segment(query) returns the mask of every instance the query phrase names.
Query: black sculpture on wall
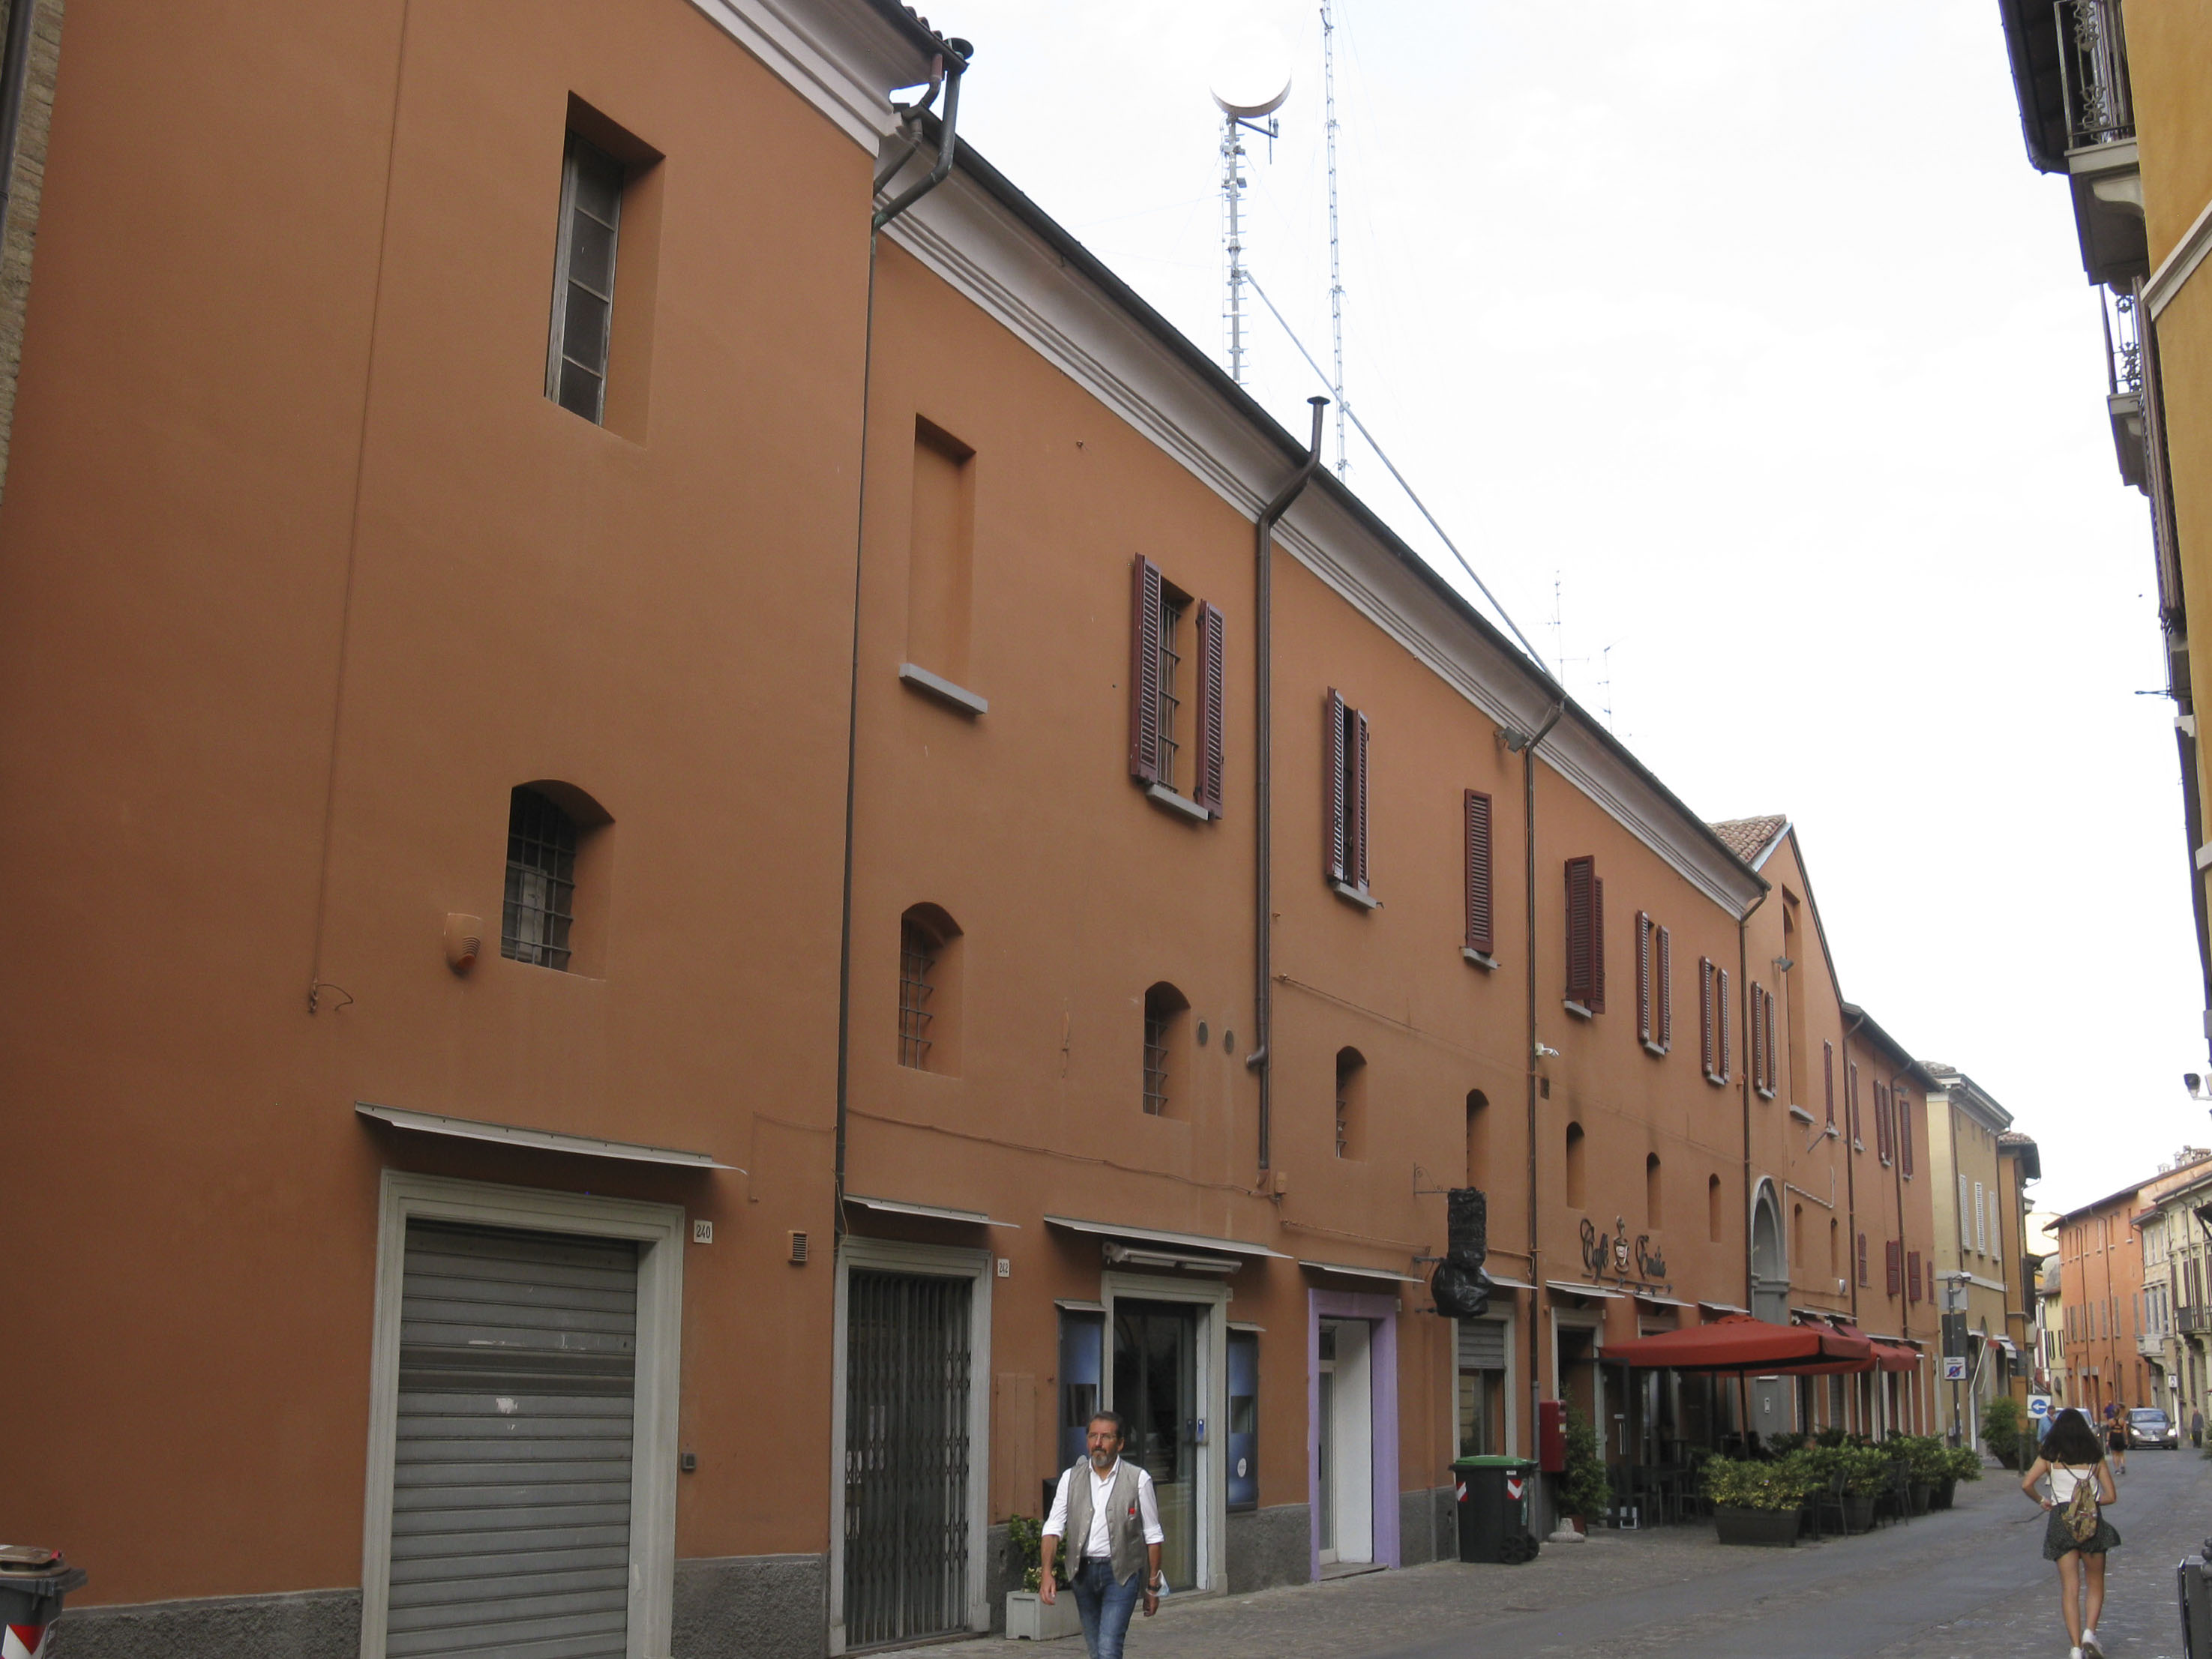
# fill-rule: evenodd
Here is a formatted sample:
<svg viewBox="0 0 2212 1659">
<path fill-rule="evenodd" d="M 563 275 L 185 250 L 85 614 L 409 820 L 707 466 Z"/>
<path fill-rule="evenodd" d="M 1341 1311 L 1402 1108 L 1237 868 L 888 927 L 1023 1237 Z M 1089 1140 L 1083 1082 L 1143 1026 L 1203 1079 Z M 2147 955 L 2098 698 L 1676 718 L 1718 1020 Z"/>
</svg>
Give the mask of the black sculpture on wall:
<svg viewBox="0 0 2212 1659">
<path fill-rule="evenodd" d="M 1480 1188 L 1462 1188 L 1448 1190 L 1448 1243 L 1445 1255 L 1434 1269 L 1431 1283 L 1438 1313 L 1452 1318 L 1475 1318 L 1486 1313 L 1493 1285 L 1483 1271 L 1487 1252 L 1486 1196 Z"/>
</svg>

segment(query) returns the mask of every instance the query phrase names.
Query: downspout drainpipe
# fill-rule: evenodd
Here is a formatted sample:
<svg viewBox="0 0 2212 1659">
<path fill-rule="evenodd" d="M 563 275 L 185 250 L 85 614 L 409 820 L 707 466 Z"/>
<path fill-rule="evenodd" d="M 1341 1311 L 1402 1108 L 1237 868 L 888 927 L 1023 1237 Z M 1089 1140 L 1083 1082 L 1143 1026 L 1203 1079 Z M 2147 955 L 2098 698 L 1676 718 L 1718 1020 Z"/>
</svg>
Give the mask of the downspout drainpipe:
<svg viewBox="0 0 2212 1659">
<path fill-rule="evenodd" d="M 1752 1074 L 1747 1066 L 1744 1070 L 1741 1092 L 1743 1158 L 1743 1204 L 1747 1224 L 1746 1243 L 1747 1303 L 1756 1311 L 1754 1243 L 1755 1221 L 1753 1212 L 1753 1177 L 1751 1128 Z M 1735 994 L 1747 1000 L 1749 988 L 1747 945 L 1748 923 L 1771 890 L 1766 887 L 1739 921 L 1739 983 Z M 1784 1254 L 1785 1281 L 1791 1264 L 1788 1262 L 1786 1237 L 1778 1237 L 1778 1246 Z M 1776 1224 L 1778 1235 L 1781 1231 L 1782 1220 L 1778 1202 Z M 1750 1039 L 1748 1017 L 1744 1027 L 1747 1048 Z M 1720 1017 L 1726 1021 L 1729 1013 L 1724 1010 Z"/>
<path fill-rule="evenodd" d="M 1543 1356 L 1551 1352 L 1550 1345 L 1540 1342 L 1540 1243 L 1538 1218 L 1537 1107 L 1539 1085 L 1537 1006 L 1538 1002 L 1535 823 L 1534 769 L 1535 750 L 1564 714 L 1566 699 L 1561 692 L 1540 725 L 1520 746 L 1523 764 L 1523 798 L 1526 1025 L 1524 1050 L 1528 1192 L 1527 1237 L 1530 1269 L 1528 1336 L 1531 1397 L 1528 1423 L 1528 1454 L 1533 1459 L 1540 1453 L 1538 1421 L 1543 1396 Z"/>
<path fill-rule="evenodd" d="M 11 200 L 13 174 L 18 149 L 32 46 L 32 32 L 39 0 L 12 0 L 3 50 L 0 48 L 0 234 L 4 234 Z"/>
<path fill-rule="evenodd" d="M 847 1230 L 843 1206 L 848 1149 L 852 962 L 861 580 L 864 561 L 870 402 L 872 385 L 876 258 L 880 231 L 949 175 L 956 150 L 959 84 L 975 48 L 963 40 L 947 40 L 956 56 L 948 65 L 941 56 L 933 64 L 929 94 L 906 111 L 908 118 L 917 122 L 942 76 L 947 83 L 937 165 L 927 178 L 872 215 L 864 331 L 863 377 L 858 475 L 852 633 L 849 657 L 848 747 L 844 809 L 835 1115 L 833 1238 L 842 1241 Z M 878 191 L 888 179 L 878 176 Z"/>
<path fill-rule="evenodd" d="M 1302 465 L 1262 510 L 1255 524 L 1255 1048 L 1245 1058 L 1244 1066 L 1258 1074 L 1257 1167 L 1263 1175 L 1271 1169 L 1272 981 L 1272 550 L 1275 526 L 1308 483 L 1321 461 L 1326 397 L 1310 398 L 1312 412 L 1311 441 Z"/>
</svg>

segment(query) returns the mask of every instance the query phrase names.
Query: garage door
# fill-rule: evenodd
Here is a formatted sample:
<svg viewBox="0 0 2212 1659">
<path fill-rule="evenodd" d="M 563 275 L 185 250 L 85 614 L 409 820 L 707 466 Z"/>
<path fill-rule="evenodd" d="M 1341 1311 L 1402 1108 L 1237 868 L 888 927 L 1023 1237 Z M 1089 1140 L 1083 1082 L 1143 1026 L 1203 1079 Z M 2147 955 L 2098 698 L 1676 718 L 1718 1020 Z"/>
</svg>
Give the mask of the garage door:
<svg viewBox="0 0 2212 1659">
<path fill-rule="evenodd" d="M 620 1659 L 627 1646 L 638 1251 L 629 1243 L 410 1221 L 404 1262 L 386 1650 L 394 1658 L 467 1653 L 474 1659 Z"/>
</svg>

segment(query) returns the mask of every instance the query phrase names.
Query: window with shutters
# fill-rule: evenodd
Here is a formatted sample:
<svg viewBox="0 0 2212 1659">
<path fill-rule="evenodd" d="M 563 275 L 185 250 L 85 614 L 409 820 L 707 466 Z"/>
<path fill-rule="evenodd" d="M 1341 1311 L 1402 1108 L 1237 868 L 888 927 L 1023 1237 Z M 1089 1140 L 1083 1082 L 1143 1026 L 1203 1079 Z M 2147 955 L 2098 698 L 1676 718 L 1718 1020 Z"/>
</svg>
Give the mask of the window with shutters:
<svg viewBox="0 0 2212 1659">
<path fill-rule="evenodd" d="M 1863 1231 L 1856 1235 L 1856 1279 L 1861 1287 L 1870 1287 L 1871 1283 L 1869 1267 L 1869 1237 Z"/>
<path fill-rule="evenodd" d="M 1900 1295 L 1903 1288 L 1903 1246 L 1900 1240 L 1886 1241 L 1885 1251 L 1887 1296 L 1893 1298 Z"/>
<path fill-rule="evenodd" d="M 1900 1173 L 1905 1178 L 1911 1179 L 1915 1172 L 1911 1118 L 1912 1109 L 1911 1097 L 1899 1090 L 1893 1096 L 1897 1154 Z"/>
<path fill-rule="evenodd" d="M 1701 1063 L 1705 1079 L 1717 1085 L 1724 1085 L 1729 1079 L 1721 1055 L 1719 1015 L 1720 970 L 1710 958 L 1701 957 L 1698 964 Z"/>
<path fill-rule="evenodd" d="M 1859 1069 L 1856 1062 L 1847 1062 L 1845 1076 L 1846 1085 L 1846 1109 L 1849 1120 L 1849 1131 L 1853 1147 L 1856 1151 L 1863 1151 L 1860 1113 Z"/>
<path fill-rule="evenodd" d="M 1670 1050 L 1672 1032 L 1670 939 L 1668 929 L 1654 922 L 1647 914 L 1640 911 L 1636 915 L 1638 1026 L 1639 1040 L 1648 1052 L 1662 1057 Z"/>
<path fill-rule="evenodd" d="M 1375 908 L 1370 891 L 1369 722 L 1364 713 L 1348 704 L 1339 691 L 1331 687 L 1324 700 L 1324 863 L 1326 877 L 1336 893 L 1366 908 Z"/>
<path fill-rule="evenodd" d="M 1984 1206 L 1984 1183 L 1975 1182 L 1972 1188 L 1973 1196 L 1972 1210 L 1974 1230 L 1973 1245 L 1977 1253 L 1985 1255 L 1987 1240 Z"/>
<path fill-rule="evenodd" d="M 1486 969 L 1496 968 L 1492 796 L 1469 788 L 1464 791 L 1464 840 L 1466 887 L 1466 933 L 1462 951 L 1467 959 Z"/>
<path fill-rule="evenodd" d="M 1780 1055 L 1778 1038 L 1777 1000 L 1771 990 L 1763 990 L 1761 994 L 1761 1015 L 1764 1029 L 1763 1042 L 1765 1071 L 1764 1096 L 1771 1100 L 1779 1095 Z"/>
<path fill-rule="evenodd" d="M 1178 1074 L 1186 1069 L 1181 1050 L 1189 1004 L 1182 993 L 1171 984 L 1158 981 L 1146 990 L 1143 1003 L 1143 1110 L 1150 1115 L 1169 1115 L 1181 1082 Z"/>
<path fill-rule="evenodd" d="M 1749 1066 L 1755 1091 L 1761 1098 L 1771 1100 L 1776 1097 L 1774 1000 L 1771 993 L 1755 981 L 1749 987 L 1747 1000 Z"/>
<path fill-rule="evenodd" d="M 1823 1042 L 1823 1075 L 1826 1127 L 1832 1133 L 1835 1131 L 1837 1123 L 1835 1076 L 1835 1054 L 1832 1042 Z"/>
<path fill-rule="evenodd" d="M 1367 1063 L 1359 1050 L 1348 1047 L 1340 1049 L 1335 1056 L 1334 1126 L 1334 1153 L 1338 1158 L 1358 1160 L 1364 1156 L 1364 1138 L 1366 1122 Z"/>
<path fill-rule="evenodd" d="M 1731 975 L 1724 967 L 1716 970 L 1716 999 L 1718 1028 L 1718 1081 L 1727 1083 L 1733 1076 L 1733 1009 L 1730 991 Z"/>
<path fill-rule="evenodd" d="M 1887 1085 L 1876 1082 L 1874 1090 L 1874 1107 L 1876 1121 L 1876 1139 L 1878 1156 L 1881 1163 L 1887 1167 L 1893 1163 L 1893 1130 L 1890 1109 L 1890 1096 Z"/>
<path fill-rule="evenodd" d="M 1658 1047 L 1662 1054 L 1671 1051 L 1672 1029 L 1671 939 L 1669 931 L 1664 925 L 1656 927 L 1655 939 L 1656 953 L 1656 992 L 1657 1007 Z"/>
<path fill-rule="evenodd" d="M 1566 972 L 1565 1005 L 1570 1012 L 1586 1018 L 1603 1012 L 1605 990 L 1603 908 L 1603 882 L 1595 875 L 1595 858 L 1585 854 L 1565 861 Z"/>
<path fill-rule="evenodd" d="M 960 929 L 946 912 L 935 904 L 916 904 L 902 915 L 899 963 L 898 1063 L 910 1069 L 957 1076 L 959 1059 Z"/>
<path fill-rule="evenodd" d="M 1225 623 L 1220 611 L 1166 582 L 1158 567 L 1141 554 L 1133 559 L 1130 685 L 1130 775 L 1156 803 L 1188 817 L 1206 821 L 1223 816 L 1225 763 Z"/>
<path fill-rule="evenodd" d="M 1922 1300 L 1922 1257 L 1918 1251 L 1910 1251 L 1906 1258 L 1906 1288 L 1908 1303 L 1916 1304 Z"/>
</svg>

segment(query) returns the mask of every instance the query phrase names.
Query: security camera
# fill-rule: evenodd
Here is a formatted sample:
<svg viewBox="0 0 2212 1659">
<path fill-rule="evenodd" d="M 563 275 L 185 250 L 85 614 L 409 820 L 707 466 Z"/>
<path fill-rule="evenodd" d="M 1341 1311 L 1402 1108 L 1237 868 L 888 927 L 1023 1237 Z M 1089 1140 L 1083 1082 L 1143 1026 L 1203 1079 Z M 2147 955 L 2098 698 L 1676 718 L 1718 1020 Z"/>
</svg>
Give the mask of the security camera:
<svg viewBox="0 0 2212 1659">
<path fill-rule="evenodd" d="M 2202 1101 L 2212 1099 L 2212 1089 L 2208 1089 L 2203 1078 L 2199 1073 L 2191 1072 L 2182 1074 L 2185 1086 L 2191 1098 Z"/>
<path fill-rule="evenodd" d="M 1559 1056 L 1560 1051 L 1539 1041 L 1534 1043 L 1534 1057 L 1539 1060 Z"/>
</svg>

